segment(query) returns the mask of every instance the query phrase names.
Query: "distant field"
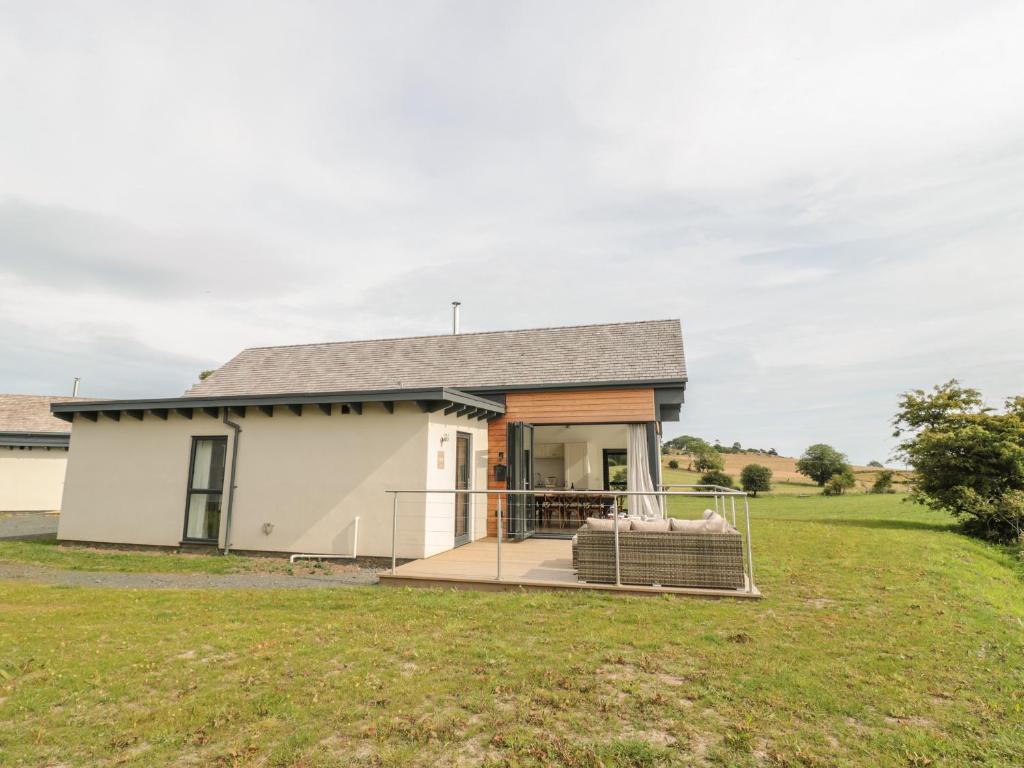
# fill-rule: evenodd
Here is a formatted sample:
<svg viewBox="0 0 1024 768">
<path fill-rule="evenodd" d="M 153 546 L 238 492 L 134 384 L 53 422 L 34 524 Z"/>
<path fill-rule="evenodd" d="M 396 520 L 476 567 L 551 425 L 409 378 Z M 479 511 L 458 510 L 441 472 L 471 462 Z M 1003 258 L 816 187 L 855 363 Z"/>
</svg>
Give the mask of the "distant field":
<svg viewBox="0 0 1024 768">
<path fill-rule="evenodd" d="M 821 493 L 820 487 L 796 471 L 796 459 L 791 457 L 752 454 L 722 454 L 725 464 L 725 472 L 732 476 L 738 487 L 741 470 L 748 464 L 756 463 L 769 467 L 773 474 L 773 494 L 796 494 Z M 662 458 L 664 483 L 693 484 L 699 482 L 700 473 L 687 471 L 691 458 L 686 455 L 666 455 Z M 873 485 L 879 469 L 855 465 L 853 469 L 858 484 L 852 492 L 867 491 Z M 904 492 L 908 489 L 906 482 L 909 472 L 893 469 L 896 473 L 895 491 Z M 679 470 L 668 469 L 668 462 L 673 459 L 679 462 Z"/>
</svg>

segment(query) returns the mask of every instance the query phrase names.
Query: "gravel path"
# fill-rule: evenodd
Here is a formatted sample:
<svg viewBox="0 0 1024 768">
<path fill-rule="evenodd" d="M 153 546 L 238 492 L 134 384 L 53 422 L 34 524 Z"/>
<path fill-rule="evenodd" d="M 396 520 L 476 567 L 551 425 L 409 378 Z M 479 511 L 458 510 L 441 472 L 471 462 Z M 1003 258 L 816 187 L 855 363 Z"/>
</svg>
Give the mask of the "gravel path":
<svg viewBox="0 0 1024 768">
<path fill-rule="evenodd" d="M 363 569 L 325 575 L 248 574 L 186 574 L 97 572 L 64 570 L 19 563 L 0 563 L 0 579 L 72 586 L 105 587 L 137 589 L 242 588 L 324 588 L 375 585 L 378 581 L 375 572 Z"/>
<path fill-rule="evenodd" d="M 13 539 L 36 538 L 46 536 L 52 536 L 57 533 L 58 515 L 47 513 L 12 513 L 0 512 L 0 539 Z"/>
</svg>

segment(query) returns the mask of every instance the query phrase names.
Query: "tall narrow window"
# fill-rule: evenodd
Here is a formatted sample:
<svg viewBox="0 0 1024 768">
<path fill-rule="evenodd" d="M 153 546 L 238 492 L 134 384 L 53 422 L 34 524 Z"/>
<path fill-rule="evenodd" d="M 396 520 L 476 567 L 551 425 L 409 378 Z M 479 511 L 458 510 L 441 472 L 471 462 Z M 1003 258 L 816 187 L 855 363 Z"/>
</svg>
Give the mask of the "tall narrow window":
<svg viewBox="0 0 1024 768">
<path fill-rule="evenodd" d="M 189 480 L 188 499 L 184 539 L 196 541 L 217 541 L 219 533 L 224 477 L 227 437 L 194 437 L 192 444 Z"/>
</svg>

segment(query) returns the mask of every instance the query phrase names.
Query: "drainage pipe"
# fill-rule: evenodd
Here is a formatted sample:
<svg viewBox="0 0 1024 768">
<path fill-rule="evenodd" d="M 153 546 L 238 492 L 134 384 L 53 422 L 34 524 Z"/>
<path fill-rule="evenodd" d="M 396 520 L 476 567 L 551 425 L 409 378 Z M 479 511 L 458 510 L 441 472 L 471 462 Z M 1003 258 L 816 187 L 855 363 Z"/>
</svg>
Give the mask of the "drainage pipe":
<svg viewBox="0 0 1024 768">
<path fill-rule="evenodd" d="M 359 516 L 355 516 L 354 520 L 353 551 L 352 555 L 340 554 L 313 554 L 309 553 L 295 554 L 291 555 L 289 559 L 290 563 L 295 563 L 297 559 L 357 559 L 359 520 Z"/>
<path fill-rule="evenodd" d="M 236 471 L 239 437 L 242 431 L 241 426 L 229 419 L 229 408 L 224 406 L 223 423 L 234 429 L 234 436 L 232 442 L 232 453 L 229 483 L 228 501 L 226 510 L 225 533 L 223 555 L 229 554 L 231 543 L 231 528 L 234 492 L 236 485 Z"/>
</svg>

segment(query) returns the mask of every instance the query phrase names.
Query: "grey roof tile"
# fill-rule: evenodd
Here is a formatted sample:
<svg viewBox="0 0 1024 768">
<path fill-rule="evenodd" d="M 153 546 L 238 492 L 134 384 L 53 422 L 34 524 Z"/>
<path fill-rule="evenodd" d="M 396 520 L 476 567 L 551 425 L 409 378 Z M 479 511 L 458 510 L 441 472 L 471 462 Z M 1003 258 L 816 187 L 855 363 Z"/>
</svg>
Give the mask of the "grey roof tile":
<svg viewBox="0 0 1024 768">
<path fill-rule="evenodd" d="M 65 402 L 89 399 L 62 396 L 0 394 L 0 432 L 61 433 L 71 432 L 71 424 L 50 414 L 50 402 Z"/>
<path fill-rule="evenodd" d="M 579 385 L 644 381 L 681 381 L 687 379 L 680 321 L 662 320 L 624 323 L 298 345 L 246 349 L 184 394 L 191 396 L 253 395 L 313 392 L 351 392 L 408 388 L 450 387 L 462 389 L 493 389 L 549 385 Z"/>
</svg>

